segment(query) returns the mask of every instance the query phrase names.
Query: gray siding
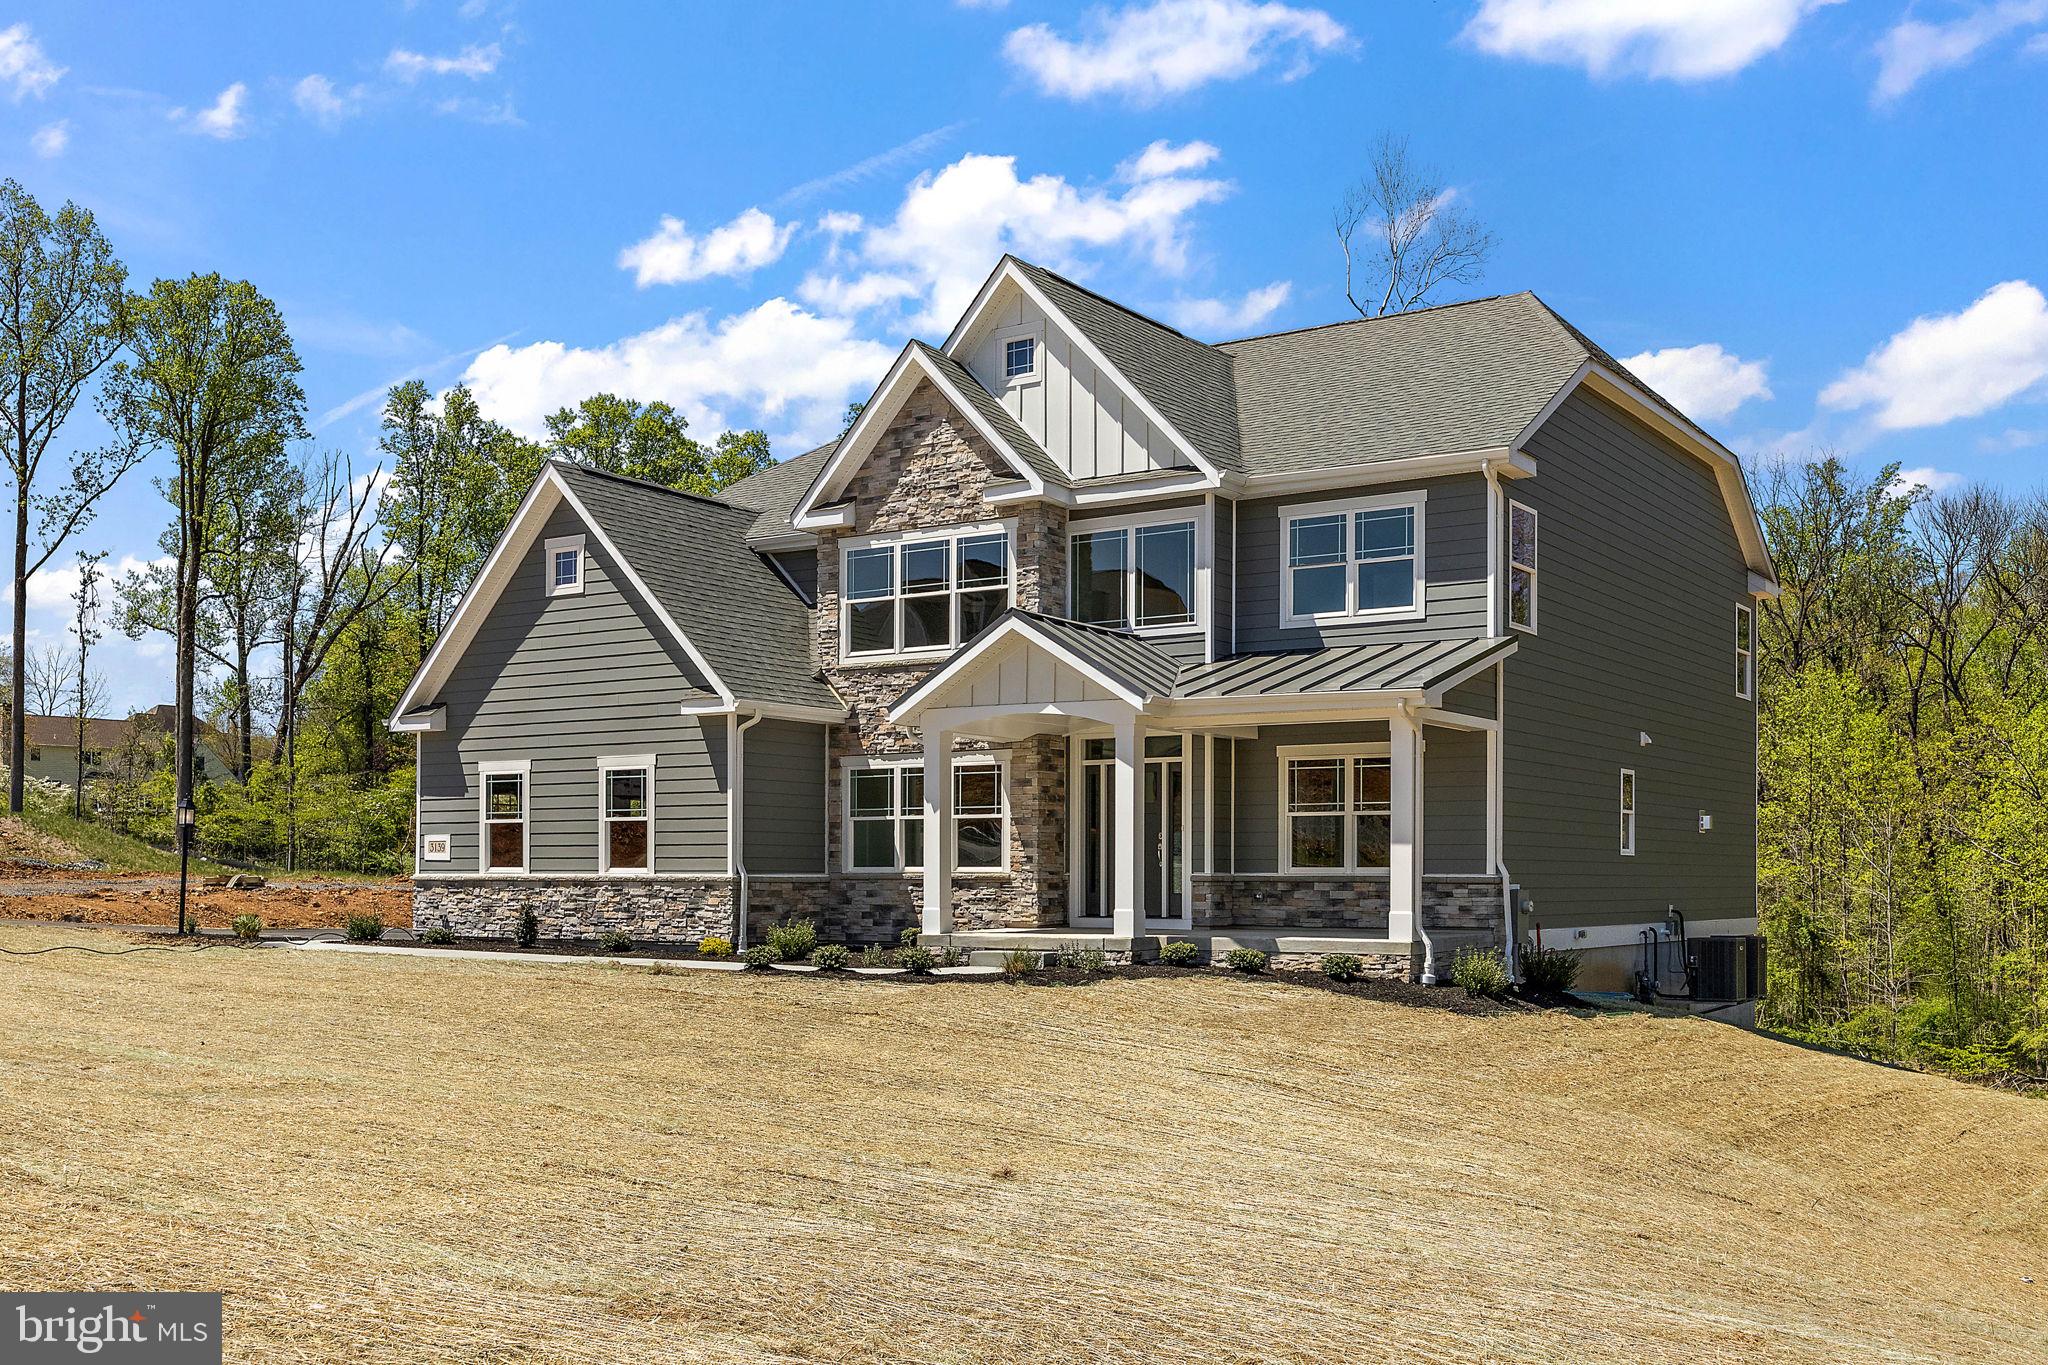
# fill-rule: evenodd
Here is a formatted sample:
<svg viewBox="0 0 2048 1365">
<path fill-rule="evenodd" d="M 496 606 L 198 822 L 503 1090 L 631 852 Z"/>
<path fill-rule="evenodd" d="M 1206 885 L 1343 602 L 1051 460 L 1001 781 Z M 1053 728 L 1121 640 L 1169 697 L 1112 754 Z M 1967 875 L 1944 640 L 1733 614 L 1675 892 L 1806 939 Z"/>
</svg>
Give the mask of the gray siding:
<svg viewBox="0 0 2048 1365">
<path fill-rule="evenodd" d="M 1357 490 L 1362 496 L 1425 489 L 1424 534 L 1425 617 L 1418 619 L 1318 627 L 1283 627 L 1285 551 L 1282 509 L 1309 503 L 1338 500 L 1343 493 L 1301 494 L 1243 502 L 1238 506 L 1237 653 L 1244 654 L 1360 643 L 1387 637 L 1438 639 L 1486 634 L 1486 482 L 1475 474 Z"/>
<path fill-rule="evenodd" d="M 1423 869 L 1426 874 L 1488 873 L 1486 854 L 1487 733 L 1426 725 L 1423 773 Z"/>
<path fill-rule="evenodd" d="M 1529 444 L 1540 473 L 1506 485 L 1507 496 L 1539 510 L 1539 635 L 1519 634 L 1519 651 L 1506 665 L 1506 862 L 1545 928 L 1661 919 L 1672 904 L 1696 920 L 1754 914 L 1754 706 L 1734 692 L 1733 615 L 1746 596 L 1747 569 L 1712 472 L 1583 391 L 1566 402 Z M 1633 858 L 1619 855 L 1618 784 L 1624 766 L 1638 773 L 1638 852 Z M 1710 834 L 1696 829 L 1701 810 L 1714 816 Z"/>
<path fill-rule="evenodd" d="M 1452 688 L 1444 696 L 1445 709 L 1487 719 L 1494 719 L 1497 714 L 1496 703 L 1498 664 L 1490 665 L 1481 672 Z"/>
<path fill-rule="evenodd" d="M 449 863 L 421 863 L 422 872 L 473 873 L 479 871 L 480 761 L 527 759 L 532 765 L 528 801 L 530 871 L 551 874 L 595 873 L 598 866 L 599 806 L 597 759 L 604 756 L 656 754 L 654 864 L 657 873 L 723 874 L 726 866 L 726 718 L 679 715 L 684 693 L 705 685 L 650 610 L 614 579 L 594 538 L 589 543 L 584 593 L 550 598 L 543 593 L 543 547 L 536 541 L 437 696 L 448 708 L 446 731 L 421 737 L 420 833 L 449 833 L 453 843 Z M 566 507 L 551 517 L 542 538 L 584 530 Z"/>
<path fill-rule="evenodd" d="M 744 851 L 748 873 L 755 877 L 782 874 L 821 874 L 826 872 L 827 726 L 768 718 L 749 728 L 744 736 Z"/>
<path fill-rule="evenodd" d="M 804 603 L 815 606 L 817 594 L 817 550 L 811 549 L 772 554 L 765 557 L 795 584 Z"/>
<path fill-rule="evenodd" d="M 1261 726 L 1255 738 L 1234 741 L 1233 757 L 1236 767 L 1234 810 L 1236 873 L 1276 873 L 1279 869 L 1279 788 L 1277 748 L 1291 745 L 1351 743 L 1387 743 L 1389 737 L 1386 722 L 1351 722 L 1347 723 Z"/>
<path fill-rule="evenodd" d="M 1212 658 L 1218 660 L 1230 657 L 1234 652 L 1234 632 L 1236 593 L 1236 566 L 1233 531 L 1236 524 L 1237 504 L 1233 500 L 1219 497 L 1216 502 L 1214 523 L 1212 620 L 1214 624 L 1214 642 Z"/>
</svg>

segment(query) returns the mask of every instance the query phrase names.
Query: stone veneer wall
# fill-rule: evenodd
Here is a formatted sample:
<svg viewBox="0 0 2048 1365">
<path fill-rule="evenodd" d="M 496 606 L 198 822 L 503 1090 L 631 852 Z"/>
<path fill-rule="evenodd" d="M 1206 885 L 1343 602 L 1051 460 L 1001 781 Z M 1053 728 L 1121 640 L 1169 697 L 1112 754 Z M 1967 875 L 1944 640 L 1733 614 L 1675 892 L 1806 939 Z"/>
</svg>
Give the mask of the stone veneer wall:
<svg viewBox="0 0 2048 1365">
<path fill-rule="evenodd" d="M 412 913 L 414 931 L 443 926 L 462 937 L 511 938 L 517 935 L 522 912 L 529 908 L 537 914 L 542 938 L 592 939 L 609 930 L 623 930 L 642 942 L 695 943 L 708 935 L 726 936 L 731 932 L 736 880 L 726 877 L 674 878 L 562 877 L 530 876 L 514 878 L 420 878 L 413 882 Z"/>
<path fill-rule="evenodd" d="M 1198 928 L 1232 925 L 1251 927 L 1321 929 L 1385 935 L 1390 917 L 1387 878 L 1196 877 L 1193 921 Z M 1426 876 L 1423 881 L 1423 915 L 1426 928 L 1464 933 L 1498 932 L 1500 927 L 1500 890 L 1496 879 Z"/>
</svg>

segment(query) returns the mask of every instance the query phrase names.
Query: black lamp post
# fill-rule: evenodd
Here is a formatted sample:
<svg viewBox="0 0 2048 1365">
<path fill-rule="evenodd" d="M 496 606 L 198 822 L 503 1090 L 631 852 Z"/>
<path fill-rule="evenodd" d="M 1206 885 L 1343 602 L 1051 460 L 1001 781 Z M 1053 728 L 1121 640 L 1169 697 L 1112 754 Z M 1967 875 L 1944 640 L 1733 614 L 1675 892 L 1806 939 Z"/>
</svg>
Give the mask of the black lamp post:
<svg viewBox="0 0 2048 1365">
<path fill-rule="evenodd" d="M 186 930 L 187 879 L 190 847 L 196 819 L 196 809 L 188 797 L 177 806 L 176 821 L 180 861 L 177 935 L 182 936 Z"/>
</svg>

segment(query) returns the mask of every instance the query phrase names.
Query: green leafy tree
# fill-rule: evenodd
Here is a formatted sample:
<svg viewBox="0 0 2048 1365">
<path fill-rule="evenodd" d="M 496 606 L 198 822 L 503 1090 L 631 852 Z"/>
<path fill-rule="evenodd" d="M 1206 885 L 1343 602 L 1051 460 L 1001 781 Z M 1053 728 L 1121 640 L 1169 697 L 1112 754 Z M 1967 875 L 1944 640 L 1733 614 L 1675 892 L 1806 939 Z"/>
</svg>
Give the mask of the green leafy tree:
<svg viewBox="0 0 2048 1365">
<path fill-rule="evenodd" d="M 708 495 L 773 463 L 765 435 L 759 431 L 725 432 L 708 448 L 689 435 L 687 420 L 667 402 L 641 403 L 602 392 L 547 417 L 546 454 L 612 473 L 646 480 L 684 491 Z"/>
</svg>

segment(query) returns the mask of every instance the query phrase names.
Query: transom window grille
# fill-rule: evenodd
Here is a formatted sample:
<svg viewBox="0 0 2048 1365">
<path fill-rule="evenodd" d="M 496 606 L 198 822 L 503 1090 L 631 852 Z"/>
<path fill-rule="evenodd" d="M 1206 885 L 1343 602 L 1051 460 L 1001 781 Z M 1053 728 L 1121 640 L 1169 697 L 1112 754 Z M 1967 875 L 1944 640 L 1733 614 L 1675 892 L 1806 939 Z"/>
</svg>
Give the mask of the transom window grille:
<svg viewBox="0 0 2048 1365">
<path fill-rule="evenodd" d="M 1286 517 L 1287 616 L 1294 621 L 1319 621 L 1417 615 L 1422 611 L 1421 506 L 1419 501 L 1384 506 L 1307 511 Z"/>
<path fill-rule="evenodd" d="M 1384 754 L 1354 753 L 1285 758 L 1283 762 L 1283 799 L 1285 806 L 1282 859 L 1288 871 L 1355 872 L 1385 870 L 1389 864 L 1391 815 L 1389 759 Z"/>
<path fill-rule="evenodd" d="M 848 549 L 843 560 L 842 646 L 847 657 L 945 652 L 973 637 L 1006 609 L 1011 600 L 1012 574 L 1009 537 L 1006 530 L 917 539 Z"/>
</svg>

